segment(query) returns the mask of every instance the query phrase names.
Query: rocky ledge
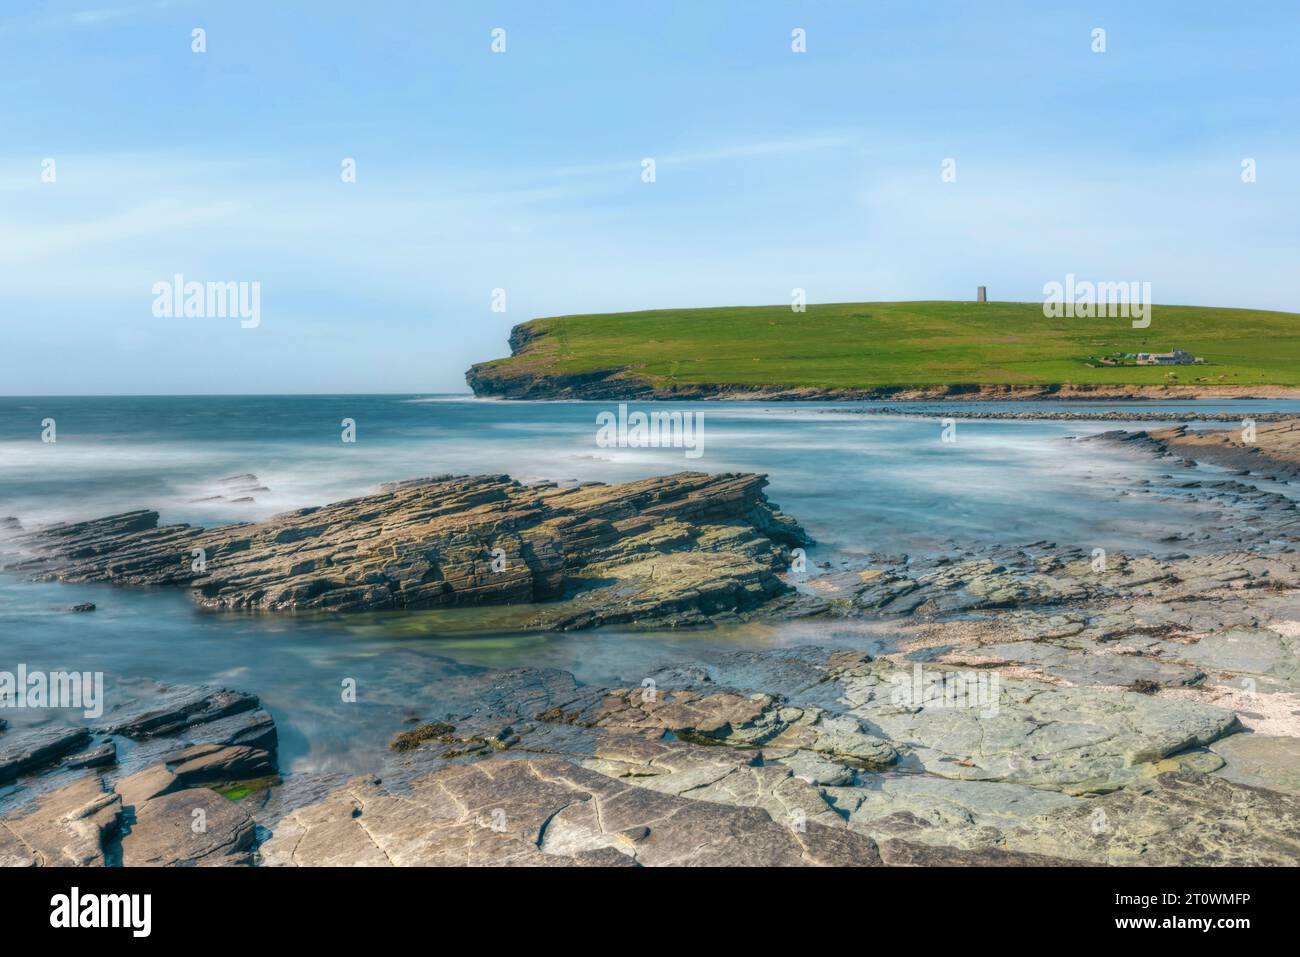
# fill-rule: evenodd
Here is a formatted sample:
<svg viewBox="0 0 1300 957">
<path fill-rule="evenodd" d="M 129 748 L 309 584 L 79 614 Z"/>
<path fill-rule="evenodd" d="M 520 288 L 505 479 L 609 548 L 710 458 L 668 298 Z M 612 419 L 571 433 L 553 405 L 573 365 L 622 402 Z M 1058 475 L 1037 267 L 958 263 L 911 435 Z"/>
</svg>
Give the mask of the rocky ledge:
<svg viewBox="0 0 1300 957">
<path fill-rule="evenodd" d="M 213 609 L 328 611 L 437 608 L 464 605 L 537 604 L 525 626 L 546 629 L 569 629 L 632 621 L 695 625 L 796 598 L 778 575 L 790 565 L 790 547 L 811 543 L 801 527 L 766 499 L 762 475 L 684 473 L 618 485 L 520 484 L 506 476 L 442 477 L 392 483 L 373 495 L 282 515 L 266 522 L 205 529 L 186 525 L 160 525 L 157 511 L 137 511 L 91 521 L 45 527 L 15 541 L 21 553 L 5 567 L 41 579 L 157 586 L 188 586 L 199 605 Z"/>
<path fill-rule="evenodd" d="M 1300 420 L 1290 416 L 1276 421 L 1266 414 L 1250 417 L 1257 425 L 1228 430 L 1192 430 L 1182 427 L 1151 431 L 1147 438 L 1157 452 L 1173 453 L 1227 468 L 1260 472 L 1280 478 L 1291 479 L 1300 478 Z"/>
<path fill-rule="evenodd" d="M 92 725 L 64 726 L 37 723 L 0 730 L 0 819 L 0 866 L 219 865 L 254 863 L 257 840 L 256 823 L 246 807 L 231 799 L 264 790 L 277 780 L 278 735 L 273 721 L 254 695 L 217 688 L 162 686 L 147 681 L 124 684 L 114 690 L 120 704 Z"/>
</svg>

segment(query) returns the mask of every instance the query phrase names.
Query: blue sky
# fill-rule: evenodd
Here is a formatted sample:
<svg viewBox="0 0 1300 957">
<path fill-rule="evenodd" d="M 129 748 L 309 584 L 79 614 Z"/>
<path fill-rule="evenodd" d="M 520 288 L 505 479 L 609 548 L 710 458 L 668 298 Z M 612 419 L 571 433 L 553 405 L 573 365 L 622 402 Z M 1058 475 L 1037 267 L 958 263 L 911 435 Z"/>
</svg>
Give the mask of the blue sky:
<svg viewBox="0 0 1300 957">
<path fill-rule="evenodd" d="M 3 5 L 0 26 L 0 394 L 375 392 L 463 391 L 467 365 L 505 353 L 509 326 L 534 316 L 628 309 L 787 302 L 797 286 L 813 301 L 970 298 L 981 282 L 995 299 L 1040 300 L 1044 283 L 1066 277 L 1151 281 L 1156 302 L 1300 310 L 1300 6 L 1292 2 L 1222 3 L 1019 3 L 733 2 L 397 3 L 86 0 Z M 261 325 L 243 330 L 235 319 L 156 319 L 151 286 L 178 273 L 191 280 L 260 282 Z M 790 51 L 793 28 L 807 31 L 807 53 Z M 356 158 L 357 182 L 341 182 L 343 158 Z M 491 52 L 491 30 L 506 29 L 506 53 Z M 206 30 L 207 53 L 191 52 L 193 28 Z M 1106 53 L 1091 52 L 1093 28 L 1106 29 Z M 1245 157 L 1257 161 L 1257 182 L 1240 181 Z M 656 159 L 656 182 L 642 182 L 641 160 Z M 491 311 L 493 289 L 506 289 L 506 313 Z M 43 160 L 55 159 L 56 182 L 41 182 Z M 941 163 L 956 160 L 956 182 L 941 181 Z"/>
</svg>

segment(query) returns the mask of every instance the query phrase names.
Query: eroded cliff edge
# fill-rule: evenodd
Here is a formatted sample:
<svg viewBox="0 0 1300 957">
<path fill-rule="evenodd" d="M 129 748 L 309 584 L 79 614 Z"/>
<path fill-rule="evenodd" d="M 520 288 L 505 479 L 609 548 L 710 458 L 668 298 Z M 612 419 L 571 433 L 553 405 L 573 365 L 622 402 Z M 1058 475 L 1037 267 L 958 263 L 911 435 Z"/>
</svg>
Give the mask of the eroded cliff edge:
<svg viewBox="0 0 1300 957">
<path fill-rule="evenodd" d="M 607 364 L 577 372 L 561 372 L 554 360 L 563 349 L 561 333 L 542 319 L 514 325 L 509 338 L 510 356 L 476 363 L 466 371 L 465 380 L 477 397 L 522 400 L 643 401 L 702 399 L 782 401 L 861 401 L 884 400 L 912 401 L 1093 400 L 1247 399 L 1300 398 L 1300 388 L 1281 385 L 1237 385 L 1209 383 L 1109 384 L 1064 381 L 1024 384 L 961 382 L 938 385 L 885 385 L 860 388 L 778 384 L 757 384 L 720 381 L 658 383 L 634 362 Z"/>
</svg>

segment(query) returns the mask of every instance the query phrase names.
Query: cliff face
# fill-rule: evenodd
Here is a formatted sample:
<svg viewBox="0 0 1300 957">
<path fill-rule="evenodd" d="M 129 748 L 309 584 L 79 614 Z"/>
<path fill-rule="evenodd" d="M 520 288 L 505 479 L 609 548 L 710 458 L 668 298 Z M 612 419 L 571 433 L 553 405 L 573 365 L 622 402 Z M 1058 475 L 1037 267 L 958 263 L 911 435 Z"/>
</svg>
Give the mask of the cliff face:
<svg viewBox="0 0 1300 957">
<path fill-rule="evenodd" d="M 615 368 L 573 375 L 559 375 L 551 373 L 536 373 L 489 362 L 474 365 L 466 374 L 466 380 L 476 396 L 511 399 L 571 399 L 604 400 L 651 399 L 660 397 L 659 391 L 647 383 L 628 376 L 624 370 Z"/>
<path fill-rule="evenodd" d="M 683 473 L 619 485 L 522 485 L 506 476 L 445 477 L 390 484 L 374 495 L 284 514 L 266 522 L 205 529 L 184 525 L 159 526 L 157 512 L 140 511 L 88 522 L 47 527 L 18 540 L 27 555 L 7 567 L 40 578 L 77 582 L 188 586 L 198 604 L 211 609 L 340 611 L 538 603 L 529 627 L 563 630 L 612 622 L 655 620 L 677 624 L 704 623 L 712 615 L 748 611 L 791 591 L 776 574 L 788 566 L 790 546 L 809 542 L 802 529 L 765 499 L 763 475 Z"/>
<path fill-rule="evenodd" d="M 621 366 L 569 375 L 546 371 L 546 360 L 540 356 L 534 370 L 529 363 L 511 362 L 509 358 L 474 364 L 466 373 L 466 380 L 476 396 L 515 399 L 591 399 L 602 400 L 636 398 L 654 399 L 656 390 L 649 384 L 630 375 Z M 550 333 L 548 328 L 536 322 L 514 325 L 509 338 L 512 359 L 544 351 Z"/>
</svg>

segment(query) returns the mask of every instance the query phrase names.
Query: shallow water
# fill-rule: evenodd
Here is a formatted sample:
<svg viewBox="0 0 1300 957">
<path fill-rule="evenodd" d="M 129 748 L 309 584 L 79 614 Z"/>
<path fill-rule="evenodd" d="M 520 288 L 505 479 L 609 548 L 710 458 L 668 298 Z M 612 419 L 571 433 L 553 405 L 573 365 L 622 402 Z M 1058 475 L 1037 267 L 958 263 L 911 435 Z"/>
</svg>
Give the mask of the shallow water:
<svg viewBox="0 0 1300 957">
<path fill-rule="evenodd" d="M 14 515 L 26 525 L 156 507 L 165 522 L 213 523 L 262 519 L 282 510 L 364 494 L 382 481 L 446 473 L 506 472 L 521 480 L 626 480 L 685 469 L 766 472 L 769 496 L 819 540 L 809 560 L 834 563 L 850 555 L 916 553 L 965 542 L 1029 542 L 1045 539 L 1113 550 L 1160 550 L 1160 538 L 1201 521 L 1196 509 L 1115 493 L 1134 480 L 1162 475 L 1163 467 L 1146 459 L 1066 441 L 1066 437 L 1115 429 L 1117 423 L 958 420 L 956 443 L 942 443 L 940 419 L 861 416 L 863 404 L 681 403 L 669 406 L 704 412 L 704 455 L 688 460 L 681 449 L 609 449 L 596 447 L 596 414 L 609 404 L 493 402 L 451 397 L 344 397 L 0 398 L 0 516 Z M 284 768 L 291 770 L 365 770 L 404 720 L 435 709 L 438 679 L 473 667 L 562 667 L 588 683 L 634 683 L 664 659 L 731 648 L 842 641 L 865 649 L 889 644 L 889 627 L 801 622 L 670 633 L 610 629 L 567 635 L 527 635 L 511 630 L 511 610 L 336 616 L 245 616 L 198 612 L 181 593 L 25 582 L 0 575 L 0 668 L 103 670 L 108 684 L 139 675 L 170 682 L 223 684 L 259 694 L 279 725 Z M 1300 402 L 1088 404 L 1090 410 L 1300 411 Z M 264 489 L 242 504 L 220 478 L 253 472 Z M 960 409 L 1085 408 L 1080 403 L 961 403 Z M 358 703 L 343 703 L 339 688 L 346 677 L 357 680 Z M 41 421 L 56 419 L 57 443 L 41 443 Z M 357 443 L 339 440 L 343 418 L 356 420 Z M 87 600 L 99 606 L 93 614 L 70 615 L 68 606 Z"/>
</svg>

